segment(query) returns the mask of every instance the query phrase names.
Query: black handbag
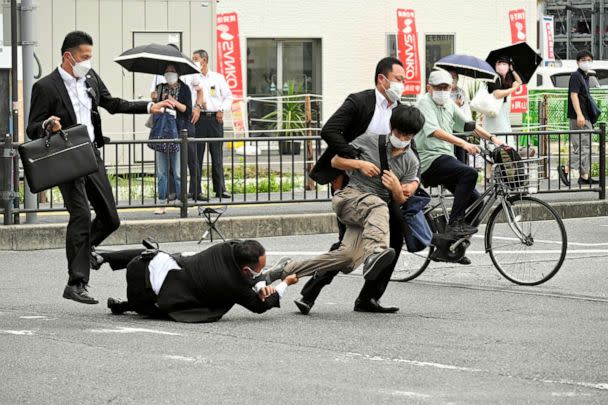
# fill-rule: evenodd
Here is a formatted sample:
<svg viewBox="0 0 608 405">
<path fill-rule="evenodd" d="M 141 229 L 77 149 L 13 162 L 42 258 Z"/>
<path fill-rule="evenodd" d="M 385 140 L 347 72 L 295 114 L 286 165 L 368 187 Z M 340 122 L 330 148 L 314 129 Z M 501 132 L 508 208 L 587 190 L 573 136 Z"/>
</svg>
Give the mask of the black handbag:
<svg viewBox="0 0 608 405">
<path fill-rule="evenodd" d="M 48 131 L 44 137 L 22 144 L 18 148 L 27 181 L 32 192 L 36 193 L 58 185 L 69 182 L 95 172 L 99 169 L 93 145 L 90 140 L 86 125 L 76 125 L 54 134 Z"/>
</svg>

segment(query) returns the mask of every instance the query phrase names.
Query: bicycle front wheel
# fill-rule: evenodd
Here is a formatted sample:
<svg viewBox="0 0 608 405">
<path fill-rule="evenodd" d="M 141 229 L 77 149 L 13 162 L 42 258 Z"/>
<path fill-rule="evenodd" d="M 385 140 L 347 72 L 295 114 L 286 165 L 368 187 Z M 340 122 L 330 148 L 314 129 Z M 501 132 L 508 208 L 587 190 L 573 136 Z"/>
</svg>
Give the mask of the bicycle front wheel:
<svg viewBox="0 0 608 405">
<path fill-rule="evenodd" d="M 434 250 L 432 245 L 419 252 L 412 253 L 407 251 L 404 245 L 399 259 L 391 277 L 391 281 L 397 281 L 404 282 L 413 280 L 422 274 L 427 268 L 431 261 L 430 257 Z"/>
<path fill-rule="evenodd" d="M 522 285 L 537 285 L 545 282 L 552 278 L 560 268 L 565 258 L 567 249 L 567 236 L 563 222 L 557 213 L 550 205 L 543 201 L 533 197 L 522 195 L 517 195 L 509 198 L 494 211 L 488 221 L 486 232 L 486 245 L 492 261 L 496 268 L 505 278 L 514 283 Z"/>
</svg>

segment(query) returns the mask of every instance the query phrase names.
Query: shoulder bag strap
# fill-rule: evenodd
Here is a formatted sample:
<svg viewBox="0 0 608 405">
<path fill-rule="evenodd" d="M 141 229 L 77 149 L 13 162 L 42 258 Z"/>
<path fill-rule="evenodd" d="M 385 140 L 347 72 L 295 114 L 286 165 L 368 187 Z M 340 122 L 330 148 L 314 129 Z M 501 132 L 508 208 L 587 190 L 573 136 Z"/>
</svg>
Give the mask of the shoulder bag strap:
<svg viewBox="0 0 608 405">
<path fill-rule="evenodd" d="M 403 217 L 400 206 L 392 199 L 392 194 L 389 190 L 389 200 L 388 205 L 390 214 L 393 216 L 398 223 L 401 229 L 403 235 L 410 233 L 410 229 Z M 379 135 L 378 140 L 378 150 L 380 155 L 381 177 L 384 171 L 385 170 L 390 170 L 387 154 L 387 135 Z"/>
</svg>

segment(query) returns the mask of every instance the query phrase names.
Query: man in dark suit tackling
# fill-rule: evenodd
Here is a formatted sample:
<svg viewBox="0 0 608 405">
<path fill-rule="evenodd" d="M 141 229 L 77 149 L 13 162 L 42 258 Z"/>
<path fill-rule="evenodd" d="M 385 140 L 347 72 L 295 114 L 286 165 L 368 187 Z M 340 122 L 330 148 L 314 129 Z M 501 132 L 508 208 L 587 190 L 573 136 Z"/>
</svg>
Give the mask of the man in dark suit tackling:
<svg viewBox="0 0 608 405">
<path fill-rule="evenodd" d="M 236 304 L 240 305 L 252 312 L 260 314 L 274 307 L 280 307 L 280 299 L 288 286 L 298 281 L 296 274 L 287 277 L 275 287 L 267 284 L 264 277 L 260 277 L 266 264 L 265 250 L 259 242 L 252 240 L 233 240 L 218 244 L 198 253 L 169 254 L 152 250 L 135 249 L 112 252 L 96 252 L 97 266 L 107 263 L 115 270 L 127 268 L 127 301 L 120 301 L 112 298 L 108 298 L 108 306 L 116 316 L 128 311 L 134 311 L 140 314 L 155 317 L 168 318 L 181 322 L 216 322 Z"/>
<path fill-rule="evenodd" d="M 374 76 L 375 88 L 351 94 L 325 124 L 321 131 L 321 135 L 328 145 L 327 149 L 317 162 L 311 172 L 310 177 L 320 184 L 332 183 L 332 191 L 344 188 L 348 183 L 348 179 L 344 172 L 331 167 L 331 160 L 335 155 L 354 160 L 359 152 L 348 143 L 367 131 L 379 134 L 390 134 L 390 123 L 391 112 L 398 104 L 404 90 L 405 72 L 402 64 L 397 58 L 387 57 L 378 62 Z M 380 306 L 379 300 L 386 288 L 398 259 L 403 243 L 403 237 L 399 223 L 391 215 L 390 222 L 390 246 L 395 252 L 393 263 L 375 279 L 366 281 L 355 302 L 354 310 L 360 312 L 369 312 L 390 313 L 398 311 L 397 307 Z M 308 281 L 301 291 L 302 298 L 294 301 L 303 314 L 308 314 L 322 288 L 331 282 L 339 272 L 335 271 L 316 275 Z M 403 187 L 404 196 L 409 197 L 416 191 L 418 182 L 414 182 L 410 185 Z M 344 225 L 339 223 L 341 241 L 345 229 Z M 332 246 L 332 250 L 341 246 L 339 242 Z M 412 150 L 416 150 L 412 140 Z"/>
<path fill-rule="evenodd" d="M 104 140 L 98 107 L 102 107 L 112 114 L 119 113 L 135 114 L 160 113 L 163 107 L 171 106 L 168 102 L 154 103 L 142 101 L 134 102 L 112 97 L 102 80 L 91 67 L 93 41 L 90 35 L 81 31 L 67 33 L 61 48 L 62 62 L 60 66 L 34 84 L 32 89 L 31 106 L 27 134 L 32 139 L 41 138 L 48 129 L 53 132 L 78 124 L 86 125 L 92 143 L 96 146 L 95 150 L 99 167 L 98 171 L 87 176 L 59 186 L 66 207 L 70 215 L 66 235 L 66 250 L 69 278 L 63 294 L 64 298 L 87 304 L 99 303 L 87 291 L 91 261 L 91 248 L 98 245 L 121 225 L 103 161 L 98 149 L 104 146 Z M 90 203 L 95 211 L 95 218 L 91 223 Z"/>
</svg>

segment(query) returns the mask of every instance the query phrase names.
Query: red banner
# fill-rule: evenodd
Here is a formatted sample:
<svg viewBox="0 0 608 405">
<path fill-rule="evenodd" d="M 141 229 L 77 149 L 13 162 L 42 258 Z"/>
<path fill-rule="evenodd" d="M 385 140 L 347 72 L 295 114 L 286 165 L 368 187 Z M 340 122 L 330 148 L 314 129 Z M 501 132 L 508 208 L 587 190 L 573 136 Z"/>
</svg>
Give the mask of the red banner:
<svg viewBox="0 0 608 405">
<path fill-rule="evenodd" d="M 408 9 L 397 9 L 397 15 L 398 37 L 398 50 L 399 58 L 403 64 L 406 78 L 404 94 L 418 94 L 422 91 L 421 81 L 420 62 L 418 48 L 418 40 L 415 22 L 415 15 L 414 10 Z"/>
<path fill-rule="evenodd" d="M 243 131 L 244 127 L 243 112 L 241 106 L 241 101 L 243 97 L 243 83 L 241 63 L 241 54 L 237 13 L 233 12 L 231 13 L 220 14 L 216 15 L 217 27 L 217 71 L 222 74 L 225 78 L 234 98 L 232 109 L 232 114 L 233 124 L 235 131 Z"/>
<path fill-rule="evenodd" d="M 509 18 L 511 33 L 511 40 L 512 44 L 526 41 L 526 26 L 525 9 L 517 9 L 509 11 Z M 527 85 L 522 85 L 511 95 L 511 113 L 522 113 L 528 111 L 528 96 Z"/>
</svg>

